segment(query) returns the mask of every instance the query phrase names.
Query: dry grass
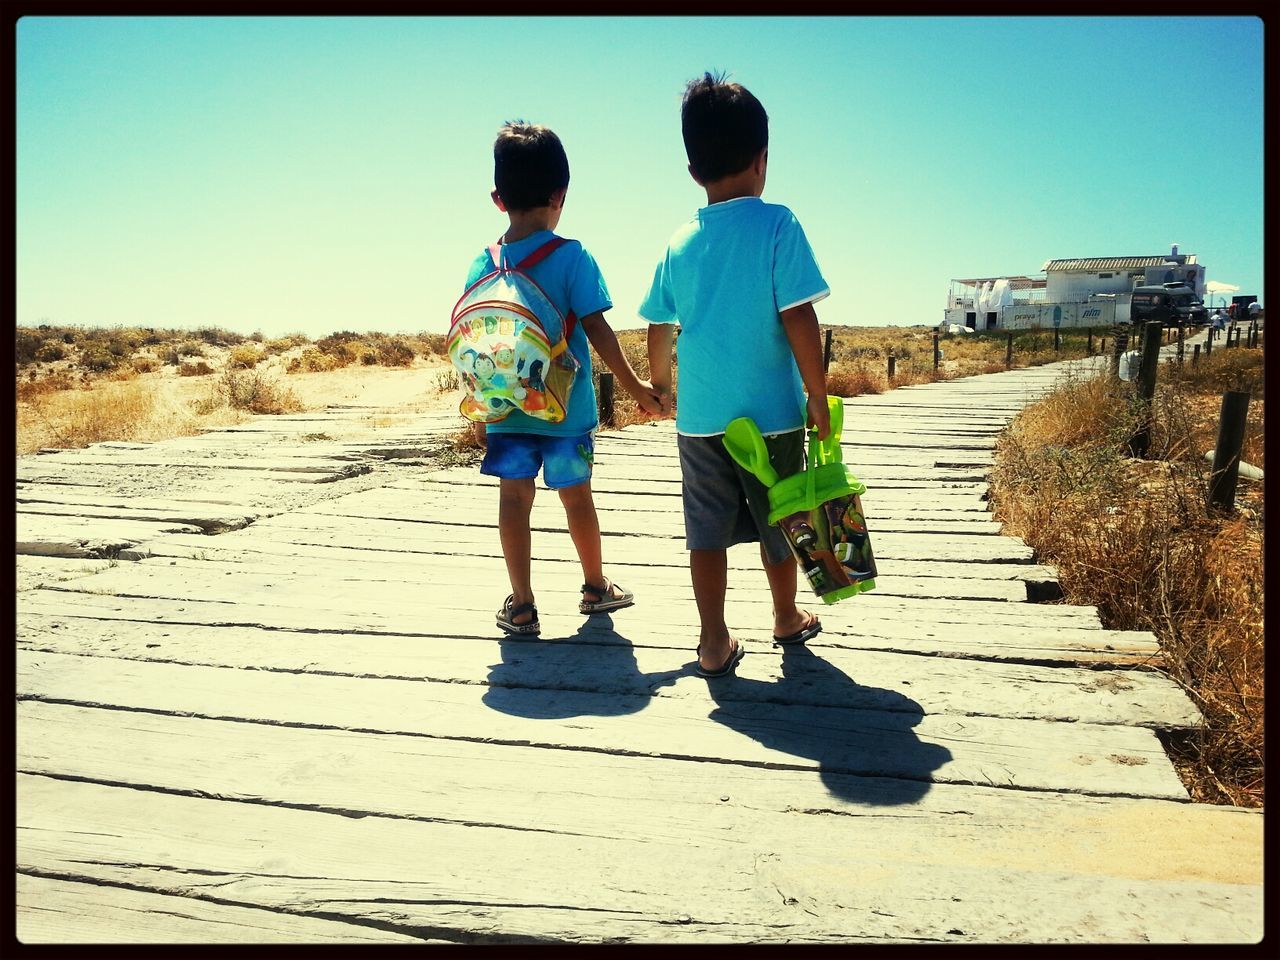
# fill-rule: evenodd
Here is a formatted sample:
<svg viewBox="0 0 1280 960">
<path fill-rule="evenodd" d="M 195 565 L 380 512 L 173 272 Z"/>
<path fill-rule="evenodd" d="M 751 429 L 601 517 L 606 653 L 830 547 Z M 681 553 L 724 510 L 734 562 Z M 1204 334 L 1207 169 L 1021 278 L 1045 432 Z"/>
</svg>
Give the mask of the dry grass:
<svg viewBox="0 0 1280 960">
<path fill-rule="evenodd" d="M 1255 384 L 1245 460 L 1262 464 L 1262 352 L 1231 351 L 1235 356 L 1214 357 L 1193 373 L 1164 366 L 1155 404 L 1150 460 L 1130 460 L 1126 443 L 1140 417 L 1128 386 L 1104 377 L 1074 382 L 1023 411 L 1000 440 L 993 478 L 993 504 L 1007 531 L 1028 540 L 1043 561 L 1057 566 L 1068 602 L 1096 605 L 1107 628 L 1153 631 L 1160 640 L 1163 668 L 1182 685 L 1206 717 L 1205 727 L 1186 742 L 1175 742 L 1175 760 L 1195 800 L 1261 807 L 1263 800 L 1263 702 L 1262 490 L 1242 480 L 1234 518 L 1214 517 L 1207 503 L 1208 464 L 1202 456 L 1215 440 L 1220 385 Z"/>
<path fill-rule="evenodd" d="M 156 389 L 152 381 L 140 378 L 129 381 L 100 383 L 89 389 L 62 390 L 40 394 L 18 404 L 17 414 L 18 454 L 30 453 L 45 447 L 76 448 L 108 440 L 150 441 L 197 433 L 204 421 L 192 406 Z"/>
</svg>

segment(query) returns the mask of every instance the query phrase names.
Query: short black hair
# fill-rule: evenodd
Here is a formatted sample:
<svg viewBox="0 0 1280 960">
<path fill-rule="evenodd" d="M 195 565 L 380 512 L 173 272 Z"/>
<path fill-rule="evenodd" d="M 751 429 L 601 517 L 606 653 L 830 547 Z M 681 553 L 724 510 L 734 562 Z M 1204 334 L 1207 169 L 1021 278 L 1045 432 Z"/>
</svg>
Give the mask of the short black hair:
<svg viewBox="0 0 1280 960">
<path fill-rule="evenodd" d="M 566 153 L 558 136 L 547 127 L 512 120 L 502 126 L 494 143 L 494 181 L 497 192 L 507 210 L 521 211 L 547 206 L 553 193 L 569 185 L 569 167 Z"/>
<path fill-rule="evenodd" d="M 747 169 L 758 154 L 768 146 L 768 117 L 760 101 L 740 84 L 727 82 L 724 74 L 716 76 L 708 72 L 701 77 L 690 81 L 685 88 L 681 109 L 682 133 L 691 169 L 700 182 L 711 182 Z"/>
</svg>

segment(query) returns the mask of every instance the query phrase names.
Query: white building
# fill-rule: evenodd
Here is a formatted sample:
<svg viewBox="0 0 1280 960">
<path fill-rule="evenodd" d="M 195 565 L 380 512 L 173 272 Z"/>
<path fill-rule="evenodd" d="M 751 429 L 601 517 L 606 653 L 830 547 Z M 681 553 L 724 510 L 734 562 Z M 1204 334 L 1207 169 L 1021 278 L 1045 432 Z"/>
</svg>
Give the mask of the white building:
<svg viewBox="0 0 1280 960">
<path fill-rule="evenodd" d="M 974 330 L 1008 328 L 1100 326 L 1128 322 L 1130 297 L 1135 286 L 1182 282 L 1193 288 L 1198 298 L 1203 299 L 1206 277 L 1195 255 L 1179 254 L 1175 244 L 1168 255 L 1050 260 L 1042 265 L 1043 279 L 1021 276 L 1013 277 L 951 280 L 944 322 L 963 324 Z M 1002 281 L 1014 294 L 995 300 L 990 292 Z"/>
</svg>

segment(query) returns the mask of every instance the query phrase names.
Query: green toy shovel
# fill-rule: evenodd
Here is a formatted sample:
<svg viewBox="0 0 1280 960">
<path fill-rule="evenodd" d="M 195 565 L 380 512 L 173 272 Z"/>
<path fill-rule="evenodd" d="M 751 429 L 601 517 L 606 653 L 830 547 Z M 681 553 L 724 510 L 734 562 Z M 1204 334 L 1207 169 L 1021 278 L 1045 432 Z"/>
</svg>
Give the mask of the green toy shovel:
<svg viewBox="0 0 1280 960">
<path fill-rule="evenodd" d="M 723 438 L 724 445 L 734 460 L 746 470 L 754 475 L 767 489 L 779 483 L 779 476 L 770 462 L 764 439 L 752 418 L 743 417 L 731 421 L 726 428 Z"/>
</svg>

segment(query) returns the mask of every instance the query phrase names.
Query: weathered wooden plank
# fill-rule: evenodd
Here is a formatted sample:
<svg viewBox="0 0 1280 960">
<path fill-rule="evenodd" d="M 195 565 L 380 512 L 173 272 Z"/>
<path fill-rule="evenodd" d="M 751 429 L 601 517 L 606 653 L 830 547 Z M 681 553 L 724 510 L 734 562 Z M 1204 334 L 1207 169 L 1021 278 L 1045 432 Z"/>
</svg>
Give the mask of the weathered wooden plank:
<svg viewBox="0 0 1280 960">
<path fill-rule="evenodd" d="M 308 513 L 364 519 L 447 522 L 458 517 L 458 504 L 445 498 L 430 500 L 407 501 L 402 493 L 374 489 L 356 493 L 309 508 Z M 874 504 L 864 504 L 872 533 L 923 533 L 939 535 L 1000 535 L 1001 523 L 979 514 L 960 519 L 922 520 L 911 517 L 885 517 L 876 513 Z M 624 506 L 596 502 L 596 510 L 602 533 L 634 533 L 641 524 L 644 533 L 655 536 L 684 536 L 685 528 L 682 510 L 670 509 L 662 512 L 648 511 L 640 518 Z M 530 520 L 535 526 L 564 525 L 564 510 L 557 497 L 535 497 Z M 470 520 L 484 520 L 484 501 L 478 497 L 471 500 Z M 496 525 L 498 499 L 494 494 L 488 511 L 491 522 Z"/>
<path fill-rule="evenodd" d="M 376 570 L 360 571 L 358 558 L 349 571 L 317 576 L 310 570 L 265 573 L 238 565 L 191 567 L 162 561 L 104 571 L 89 582 L 67 588 L 122 596 L 188 598 L 233 603 L 291 605 L 306 609 L 385 610 L 407 615 L 430 616 L 433 610 L 485 608 L 504 595 L 503 569 L 495 565 L 460 568 L 457 573 L 422 573 L 435 583 L 407 595 L 400 582 L 384 580 Z M 879 589 L 826 608 L 828 622 L 862 624 L 868 617 L 909 612 L 920 618 L 936 615 L 939 622 L 1007 622 L 1097 625 L 1096 610 L 1058 605 L 1043 608 L 1023 602 L 1021 585 L 1003 581 L 954 580 L 938 586 L 921 577 L 915 594 Z M 643 583 L 649 595 L 640 594 L 643 613 L 657 622 L 671 622 L 672 605 L 693 606 L 692 586 L 677 568 L 652 569 L 643 581 L 631 577 L 633 590 Z M 546 609 L 576 609 L 579 600 L 580 574 L 566 565 L 549 569 L 535 586 Z M 726 595 L 727 603 L 758 611 L 772 602 L 764 585 L 736 575 Z M 824 609 L 814 596 L 800 594 L 800 602 Z"/>
<path fill-rule="evenodd" d="M 193 510 L 189 507 L 151 508 L 140 506 L 43 503 L 19 496 L 17 514 L 35 517 L 67 518 L 76 521 L 103 519 L 134 520 L 191 526 L 208 533 L 218 533 L 243 528 L 256 519 L 257 515 L 213 510 Z M 40 521 L 32 521 L 37 526 Z"/>
<path fill-rule="evenodd" d="M 315 473 L 353 476 L 368 472 L 370 468 L 367 464 L 314 457 L 283 457 L 277 458 L 242 456 L 194 456 L 199 451 L 188 451 L 185 459 L 166 452 L 146 455 L 107 451 L 97 455 L 78 450 L 66 450 L 55 455 L 60 467 L 89 467 L 111 469 L 151 467 L 227 470 L 253 470 L 277 473 Z"/>
<path fill-rule="evenodd" d="M 447 565 L 432 559 L 433 554 L 372 550 L 362 553 L 363 563 L 353 565 L 350 552 L 336 546 L 312 546 L 281 543 L 273 539 L 242 536 L 229 541 L 199 535 L 174 535 L 150 543 L 151 558 L 169 558 L 181 561 L 198 558 L 202 562 L 278 568 L 276 557 L 289 556 L 291 569 L 319 578 L 390 580 L 401 578 L 414 582 L 427 574 L 433 576 L 468 571 L 491 575 L 495 569 L 493 553 L 477 556 L 451 553 Z M 1018 583 L 1055 581 L 1057 574 L 1053 568 L 1038 564 L 1014 563 L 978 563 L 898 560 L 890 562 L 884 575 L 892 579 L 903 578 L 942 580 L 987 580 Z M 676 575 L 669 566 L 629 564 L 624 557 L 610 557 L 608 565 L 616 577 L 629 585 L 635 582 L 682 588 L 690 586 L 685 555 Z M 744 550 L 735 547 L 728 575 L 730 588 L 761 589 L 761 573 L 758 557 L 748 557 L 746 567 L 735 562 Z M 533 568 L 557 576 L 575 561 L 533 558 Z"/>
<path fill-rule="evenodd" d="M 1262 883 L 1262 811 L 1147 799 L 1105 798 L 827 775 L 801 770 L 759 770 L 654 757 L 639 763 L 626 757 L 501 744 L 271 726 L 25 701 L 16 706 L 23 734 L 18 771 L 321 811 L 496 826 L 639 841 L 679 842 L 695 847 L 830 844 L 855 863 L 891 860 L 941 864 L 963 862 L 978 870 L 1039 869 L 1139 880 L 1198 880 L 1242 884 Z M 1055 862 L 1047 864 L 1042 846 L 1047 836 L 1054 837 Z"/>
<path fill-rule="evenodd" d="M 92 882 L 62 880 L 19 872 L 17 882 L 16 938 L 23 944 L 112 943 L 127 944 L 186 943 L 447 943 L 339 920 L 300 916 L 255 906 L 237 906 L 179 895 L 144 892 Z"/>
<path fill-rule="evenodd" d="M 497 710 L 491 688 L 472 685 L 293 674 L 154 663 L 18 651 L 16 661 L 18 696 L 88 705 L 98 704 L 188 715 L 412 735 L 522 743 L 632 755 L 706 759 L 764 767 L 798 767 L 851 774 L 1024 789 L 1186 800 L 1187 794 L 1153 732 L 1135 727 L 860 709 L 719 700 L 705 681 L 695 675 L 676 679 L 706 692 L 685 697 L 639 697 L 571 691 L 525 689 L 504 694 Z"/>
<path fill-rule="evenodd" d="M 339 542 L 351 547 L 398 547 L 427 540 L 452 544 L 459 548 L 465 545 L 483 545 L 491 550 L 496 542 L 496 517 L 487 524 L 483 518 L 471 523 L 445 523 L 427 519 L 343 518 L 304 509 L 261 520 L 253 526 L 254 532 L 272 531 L 304 543 Z M 890 531 L 880 534 L 871 533 L 877 561 L 895 559 L 959 561 L 1008 563 L 1033 560 L 1033 551 L 1017 538 L 989 535 L 898 533 Z M 638 562 L 665 561 L 684 550 L 683 535 L 651 536 L 641 531 L 603 531 L 605 555 L 622 550 Z M 559 529 L 534 526 L 535 551 L 541 556 L 575 555 L 571 539 L 561 524 Z"/>
<path fill-rule="evenodd" d="M 15 518 L 16 553 L 30 555 L 64 557 L 107 558 L 165 533 L 202 533 L 201 528 L 190 524 L 158 521 L 122 520 L 98 518 L 77 520 L 69 517 L 40 516 L 18 513 Z"/>
<path fill-rule="evenodd" d="M 17 625 L 18 644 L 27 650 L 198 665 L 490 685 L 504 687 L 652 696 L 689 696 L 696 687 L 673 682 L 691 672 L 691 651 L 629 644 L 626 624 L 611 644 L 595 643 L 590 637 L 555 643 L 526 638 L 504 640 L 497 645 L 477 639 L 424 643 L 420 637 L 353 637 L 337 633 L 284 634 L 243 627 L 185 627 L 178 632 L 169 624 L 77 620 L 19 614 Z M 1165 729 L 1199 727 L 1202 717 L 1183 691 L 1164 675 L 1145 671 L 1111 671 L 912 656 L 814 645 L 814 649 L 772 649 L 763 638 L 746 640 L 751 652 L 736 673 L 743 682 L 725 686 L 723 700 L 813 705 L 836 704 L 850 708 L 1130 725 Z"/>
<path fill-rule="evenodd" d="M 964 614 L 934 614 L 863 605 L 853 626 L 823 612 L 824 632 L 809 644 L 818 650 L 829 647 L 1037 663 L 1089 663 L 1144 664 L 1159 656 L 1155 637 L 1145 632 L 1101 630 L 1085 621 L 1046 622 L 1032 618 L 962 618 Z M 168 624 L 180 635 L 184 625 L 249 626 L 275 631 L 317 632 L 315 608 L 243 602 L 231 604 L 189 599 L 128 598 L 42 589 L 22 593 L 18 605 L 21 613 Z M 689 649 L 697 644 L 696 614 L 679 604 L 661 623 L 657 612 L 635 607 L 606 617 L 583 617 L 540 602 L 541 638 L 546 641 L 571 640 Z M 324 611 L 323 628 L 355 635 L 385 635 L 427 638 L 499 638 L 501 634 L 492 619 L 501 597 L 496 593 L 486 609 L 354 610 L 342 605 Z M 758 604 L 749 606 L 730 600 L 725 607 L 729 628 L 743 640 L 770 643 L 769 614 Z"/>
<path fill-rule="evenodd" d="M 881 856 L 849 866 L 837 840 L 858 823 L 832 824 L 833 834 L 824 848 L 709 847 L 452 824 L 369 817 L 356 820 L 305 811 L 23 776 L 19 778 L 19 864 L 24 869 L 70 873 L 156 891 L 248 903 L 296 914 L 322 913 L 399 931 L 470 943 L 525 941 L 573 942 L 1042 941 L 1090 939 L 1231 942 L 1255 941 L 1261 933 L 1261 887 L 1200 881 L 1160 881 L 1057 874 L 1041 869 L 982 871 L 935 863 L 895 863 Z"/>
<path fill-rule="evenodd" d="M 100 572 L 114 562 L 108 559 L 74 558 L 36 556 L 19 554 L 16 558 L 16 592 L 35 589 L 45 585 L 57 583 L 89 576 Z"/>
<path fill-rule="evenodd" d="M 502 576 L 489 564 L 475 568 L 474 563 L 484 561 L 484 556 L 466 556 L 446 551 L 438 556 L 448 555 L 459 561 L 442 572 L 417 565 L 402 571 L 380 564 L 362 576 L 348 555 L 344 565 L 325 567 L 308 566 L 296 576 L 280 577 L 277 569 L 270 572 L 241 563 L 218 572 L 222 595 L 241 587 L 247 590 L 258 589 L 268 579 L 274 590 L 302 597 L 312 596 L 317 582 L 361 580 L 368 584 L 367 598 L 378 597 L 395 604 L 404 588 L 393 581 L 399 574 L 412 572 L 410 582 L 426 575 L 435 586 L 443 588 L 450 585 L 465 588 L 460 596 L 492 598 L 494 582 L 502 583 Z M 879 596 L 1014 602 L 1027 602 L 1027 582 L 1017 578 L 932 577 L 923 564 L 915 564 L 919 575 L 907 575 L 892 562 L 881 568 L 877 589 Z M 672 567 L 635 566 L 624 582 L 631 588 L 653 587 L 671 602 L 693 602 L 692 587 L 686 574 L 673 575 Z M 171 595 L 174 585 L 186 582 L 180 577 L 166 577 L 165 569 L 152 566 L 143 580 L 136 570 L 125 570 L 110 583 L 99 581 L 93 587 L 131 592 L 131 586 L 146 585 L 147 590 L 161 589 L 161 595 Z M 567 559 L 550 575 L 553 590 L 573 595 L 568 606 L 576 606 L 582 577 L 580 571 L 569 572 Z M 731 589 L 747 591 L 762 599 L 767 595 L 758 577 L 747 578 L 735 574 Z M 621 577 L 621 566 L 610 559 L 609 569 L 615 577 Z M 208 562 L 208 551 L 200 551 L 200 563 Z M 806 581 L 800 580 L 800 588 L 808 595 Z M 356 566 L 370 558 L 360 556 Z M 207 565 L 202 572 L 213 572 Z"/>
</svg>

